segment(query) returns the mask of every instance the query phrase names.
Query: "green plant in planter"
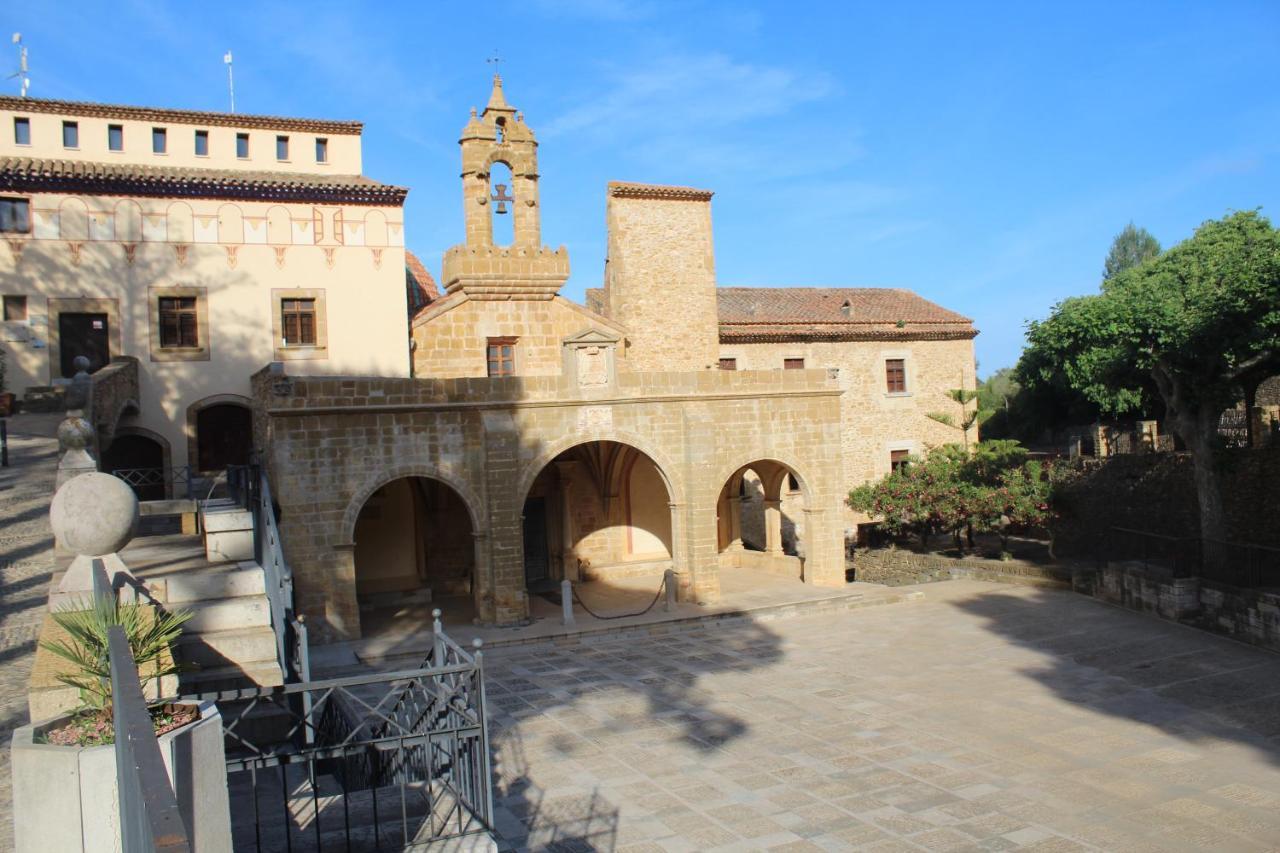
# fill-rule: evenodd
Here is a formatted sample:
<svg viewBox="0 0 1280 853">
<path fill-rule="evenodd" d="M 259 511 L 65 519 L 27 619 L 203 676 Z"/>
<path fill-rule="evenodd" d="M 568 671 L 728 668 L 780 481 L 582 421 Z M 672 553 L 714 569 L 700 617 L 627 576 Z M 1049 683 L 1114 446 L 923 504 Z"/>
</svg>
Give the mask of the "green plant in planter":
<svg viewBox="0 0 1280 853">
<path fill-rule="evenodd" d="M 148 680 L 178 673 L 183 670 L 169 655 L 170 646 L 180 637 L 182 626 L 192 617 L 189 611 L 165 612 L 147 605 L 118 603 L 113 600 L 97 599 L 91 609 L 63 609 L 53 614 L 53 620 L 68 634 L 68 639 L 42 643 L 42 647 L 73 664 L 75 671 L 58 675 L 58 680 L 78 689 L 84 709 L 101 711 L 111 707 L 112 702 L 107 632 L 110 627 L 118 625 L 123 628 L 131 652 L 137 665 L 139 681 L 144 688 Z"/>
</svg>

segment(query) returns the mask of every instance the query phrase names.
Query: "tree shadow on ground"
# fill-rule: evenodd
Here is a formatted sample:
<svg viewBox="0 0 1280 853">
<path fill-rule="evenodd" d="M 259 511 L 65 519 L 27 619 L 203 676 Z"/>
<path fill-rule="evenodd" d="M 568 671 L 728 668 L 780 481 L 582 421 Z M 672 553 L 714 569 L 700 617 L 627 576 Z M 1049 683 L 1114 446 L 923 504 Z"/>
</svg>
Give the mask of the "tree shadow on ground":
<svg viewBox="0 0 1280 853">
<path fill-rule="evenodd" d="M 1271 763 L 1280 764 L 1280 657 L 1266 651 L 1140 613 L 1125 611 L 1064 591 L 1042 590 L 1014 595 L 993 592 L 950 602 L 957 608 L 986 619 L 984 628 L 1016 645 L 1043 653 L 1050 661 L 1042 667 L 1024 669 L 1021 673 L 1038 681 L 1063 700 L 1102 714 L 1126 718 L 1190 742 L 1229 741 L 1253 747 Z"/>
<path fill-rule="evenodd" d="M 715 673 L 744 671 L 777 663 L 783 656 L 779 637 L 762 624 L 748 619 L 732 619 L 657 637 L 640 631 L 600 638 L 591 644 L 508 647 L 486 653 L 486 674 L 496 787 L 497 829 L 504 849 L 613 849 L 621 805 L 600 792 L 599 780 L 624 783 L 642 800 L 668 797 L 666 782 L 748 732 L 748 722 L 723 707 L 728 702 L 699 685 L 702 678 Z M 625 753 L 605 753 L 600 743 L 623 731 L 632 745 Z"/>
</svg>

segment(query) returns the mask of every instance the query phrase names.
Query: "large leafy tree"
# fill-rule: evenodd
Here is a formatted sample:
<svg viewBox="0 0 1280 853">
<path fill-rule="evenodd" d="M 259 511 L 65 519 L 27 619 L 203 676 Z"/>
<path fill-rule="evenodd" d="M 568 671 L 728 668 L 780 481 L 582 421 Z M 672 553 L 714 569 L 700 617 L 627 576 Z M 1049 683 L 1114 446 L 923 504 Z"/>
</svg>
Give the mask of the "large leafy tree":
<svg viewBox="0 0 1280 853">
<path fill-rule="evenodd" d="M 1103 274 L 1104 280 L 1108 280 L 1161 254 L 1161 247 L 1157 239 L 1143 228 L 1135 227 L 1131 221 L 1115 238 L 1105 261 Z"/>
<path fill-rule="evenodd" d="M 1203 538 L 1225 539 L 1226 529 L 1215 449 L 1220 414 L 1264 378 L 1280 370 L 1280 233 L 1255 210 L 1204 223 L 1189 239 L 1153 259 L 1121 271 L 1105 281 L 1098 295 L 1069 299 L 1056 306 L 1048 320 L 1029 326 L 1029 349 L 1040 364 L 1056 364 L 1071 387 L 1109 413 L 1119 413 L 1145 407 L 1154 394 L 1163 405 L 1167 425 L 1192 452 Z"/>
</svg>

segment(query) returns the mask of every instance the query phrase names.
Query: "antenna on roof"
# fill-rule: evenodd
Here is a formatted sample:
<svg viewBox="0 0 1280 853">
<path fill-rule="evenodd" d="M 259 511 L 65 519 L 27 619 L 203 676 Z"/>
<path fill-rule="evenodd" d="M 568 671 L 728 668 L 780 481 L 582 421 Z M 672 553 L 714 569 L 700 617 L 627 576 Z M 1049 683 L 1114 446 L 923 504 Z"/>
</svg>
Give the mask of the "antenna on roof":
<svg viewBox="0 0 1280 853">
<path fill-rule="evenodd" d="M 17 47 L 18 57 L 18 71 L 8 76 L 8 79 L 18 78 L 20 82 L 20 93 L 23 98 L 27 97 L 30 82 L 28 74 L 28 52 L 26 47 L 22 45 L 22 38 L 21 33 L 15 32 L 12 36 L 12 43 Z"/>
<path fill-rule="evenodd" d="M 230 110 L 233 114 L 236 110 L 235 105 L 233 71 L 233 60 L 232 53 L 229 49 L 224 55 L 223 60 L 227 67 L 228 71 L 228 80 L 230 100 Z"/>
</svg>

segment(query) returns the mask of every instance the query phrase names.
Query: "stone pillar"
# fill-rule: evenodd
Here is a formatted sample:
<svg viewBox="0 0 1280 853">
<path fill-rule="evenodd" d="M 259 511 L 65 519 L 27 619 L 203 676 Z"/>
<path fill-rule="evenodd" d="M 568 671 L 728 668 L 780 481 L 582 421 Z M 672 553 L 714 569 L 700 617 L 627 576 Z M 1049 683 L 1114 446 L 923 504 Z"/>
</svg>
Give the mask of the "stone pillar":
<svg viewBox="0 0 1280 853">
<path fill-rule="evenodd" d="M 741 526 L 742 503 L 744 499 L 739 495 L 735 495 L 728 498 L 729 530 L 729 541 L 726 550 L 742 551 L 744 547 L 742 539 Z"/>
<path fill-rule="evenodd" d="M 839 587 L 845 584 L 844 544 L 842 532 L 838 527 L 840 513 L 819 509 L 805 508 L 805 529 L 809 539 L 804 562 L 804 582 L 820 586 Z"/>
<path fill-rule="evenodd" d="M 520 623 L 528 618 L 528 605 L 523 558 L 523 495 L 515 495 L 513 485 L 519 477 L 519 457 L 520 437 L 512 413 L 505 411 L 487 411 L 482 414 L 485 442 L 483 467 L 486 483 L 488 525 L 495 614 L 494 621 L 499 624 Z"/>
<path fill-rule="evenodd" d="M 494 608 L 493 581 L 488 545 L 488 537 L 486 531 L 472 531 L 473 544 L 473 600 L 477 615 L 477 621 L 481 623 L 491 623 L 495 621 Z"/>
<path fill-rule="evenodd" d="M 572 492 L 574 485 L 574 473 L 578 463 L 573 460 L 563 460 L 555 463 L 558 471 L 561 499 L 561 542 L 562 578 L 575 582 L 580 581 L 575 545 L 575 534 L 572 507 Z"/>
<path fill-rule="evenodd" d="M 782 525 L 781 501 L 777 498 L 767 498 L 763 501 L 764 511 L 766 542 L 766 552 L 772 556 L 783 556 L 782 533 Z"/>
<path fill-rule="evenodd" d="M 1252 448 L 1264 448 L 1268 446 L 1270 438 L 1270 427 L 1265 408 L 1261 406 L 1254 406 L 1249 410 L 1248 415 L 1250 422 L 1250 433 L 1252 437 Z"/>
</svg>

